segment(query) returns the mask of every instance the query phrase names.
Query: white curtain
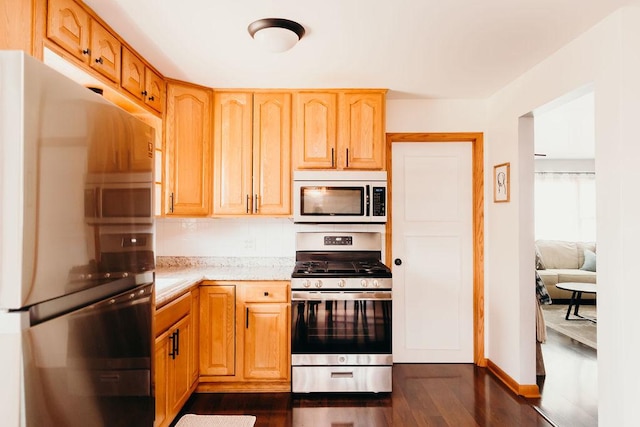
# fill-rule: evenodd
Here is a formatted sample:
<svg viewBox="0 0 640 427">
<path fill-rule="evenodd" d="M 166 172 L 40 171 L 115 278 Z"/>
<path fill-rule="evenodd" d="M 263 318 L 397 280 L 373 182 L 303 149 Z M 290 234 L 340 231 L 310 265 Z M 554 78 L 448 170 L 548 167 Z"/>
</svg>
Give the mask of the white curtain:
<svg viewBox="0 0 640 427">
<path fill-rule="evenodd" d="M 574 173 L 536 172 L 535 177 L 535 238 L 574 241 L 596 241 L 595 190 L 595 173 Z"/>
</svg>

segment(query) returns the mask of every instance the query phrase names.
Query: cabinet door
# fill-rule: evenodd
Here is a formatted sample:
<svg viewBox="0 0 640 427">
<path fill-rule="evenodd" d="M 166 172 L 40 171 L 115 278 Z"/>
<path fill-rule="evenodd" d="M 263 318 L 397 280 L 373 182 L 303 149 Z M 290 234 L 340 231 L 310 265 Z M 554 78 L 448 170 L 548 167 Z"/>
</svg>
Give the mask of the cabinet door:
<svg viewBox="0 0 640 427">
<path fill-rule="evenodd" d="M 47 31 L 47 37 L 75 57 L 84 62 L 89 61 L 89 56 L 90 18 L 86 11 L 72 0 L 50 0 L 48 6 Z"/>
<path fill-rule="evenodd" d="M 173 332 L 176 352 L 175 356 L 169 356 L 168 385 L 168 403 L 169 413 L 172 416 L 178 413 L 188 398 L 191 386 L 191 376 L 189 371 L 190 353 L 192 348 L 191 337 L 191 316 L 187 315 L 174 325 Z"/>
<path fill-rule="evenodd" d="M 157 74 L 147 67 L 145 70 L 145 103 L 158 112 L 162 112 L 164 104 L 164 80 Z"/>
<path fill-rule="evenodd" d="M 294 156 L 294 169 L 330 169 L 336 167 L 337 129 L 337 93 L 299 92 L 295 94 L 294 117 L 294 146 L 293 150 Z"/>
<path fill-rule="evenodd" d="M 340 132 L 339 149 L 337 154 L 338 162 L 344 169 L 384 169 L 384 92 L 363 93 L 359 92 L 340 94 Z"/>
<path fill-rule="evenodd" d="M 231 285 L 217 285 L 215 286 L 201 286 L 200 292 L 200 375 L 231 376 L 235 375 L 235 343 L 236 339 L 235 330 L 235 307 L 236 303 L 235 286 Z"/>
<path fill-rule="evenodd" d="M 211 183 L 211 99 L 210 90 L 193 86 L 172 83 L 167 86 L 166 141 L 166 191 L 165 198 L 167 205 L 167 215 L 204 216 L 208 215 L 210 207 Z"/>
<path fill-rule="evenodd" d="M 214 109 L 214 197 L 213 214 L 249 214 L 253 210 L 252 171 L 252 93 L 248 92 L 228 93 L 223 92 L 215 94 Z"/>
<path fill-rule="evenodd" d="M 287 215 L 291 213 L 291 93 L 255 93 L 253 103 L 253 213 L 264 215 Z"/>
<path fill-rule="evenodd" d="M 91 50 L 90 59 L 90 66 L 97 71 L 112 81 L 118 83 L 120 82 L 121 60 L 121 44 L 118 39 L 111 34 L 101 25 L 95 21 L 91 21 L 90 50 Z"/>
<path fill-rule="evenodd" d="M 169 338 L 170 332 L 166 332 L 155 339 L 155 377 L 154 381 L 155 385 L 155 419 L 154 426 L 164 425 L 168 415 L 167 410 L 167 391 L 169 352 Z"/>
<path fill-rule="evenodd" d="M 245 303 L 244 308 L 245 313 L 244 346 L 244 379 L 253 379 L 287 380 L 289 378 L 290 366 L 289 338 L 288 327 L 289 305 L 280 303 Z"/>
<path fill-rule="evenodd" d="M 122 71 L 121 86 L 131 94 L 138 99 L 143 99 L 143 93 L 145 89 L 145 66 L 141 59 L 124 46 L 122 49 Z"/>
</svg>

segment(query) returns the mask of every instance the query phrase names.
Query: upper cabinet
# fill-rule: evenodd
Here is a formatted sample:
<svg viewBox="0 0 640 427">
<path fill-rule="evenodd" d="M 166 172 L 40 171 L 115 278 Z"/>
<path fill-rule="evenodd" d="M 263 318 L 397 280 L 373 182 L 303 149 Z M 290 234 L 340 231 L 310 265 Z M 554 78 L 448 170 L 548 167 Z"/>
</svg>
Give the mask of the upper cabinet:
<svg viewBox="0 0 640 427">
<path fill-rule="evenodd" d="M 94 19 L 79 5 L 72 0 L 50 0 L 48 14 L 47 37 L 76 58 L 116 84 L 120 82 L 121 59 L 121 50 L 122 46 L 119 40 Z"/>
<path fill-rule="evenodd" d="M 47 9 L 46 46 L 50 48 L 85 70 L 98 76 L 111 88 L 115 89 L 120 93 L 134 96 L 128 98 L 139 104 L 147 107 L 160 115 L 164 108 L 165 86 L 164 79 L 155 71 L 114 32 L 89 9 L 80 2 L 73 0 L 49 0 Z"/>
<path fill-rule="evenodd" d="M 290 159 L 291 141 L 291 92 L 216 92 L 214 100 L 214 120 L 213 215 L 251 215 L 286 216 L 291 214 L 291 163 Z"/>
<path fill-rule="evenodd" d="M 337 90 L 335 91 L 300 91 L 295 94 L 294 109 L 294 169 L 336 169 L 340 170 L 353 169 L 382 170 L 385 166 L 385 129 L 384 125 L 385 115 L 385 90 Z"/>
<path fill-rule="evenodd" d="M 187 216 L 207 216 L 210 211 L 211 187 L 211 89 L 177 82 L 170 82 L 167 86 L 167 107 L 165 127 L 165 211 L 166 215 Z"/>
<path fill-rule="evenodd" d="M 164 82 L 162 78 L 151 69 L 145 65 L 141 59 L 127 48 L 123 46 L 122 51 L 122 77 L 121 86 L 135 97 L 158 112 L 162 112 L 164 101 Z"/>
</svg>

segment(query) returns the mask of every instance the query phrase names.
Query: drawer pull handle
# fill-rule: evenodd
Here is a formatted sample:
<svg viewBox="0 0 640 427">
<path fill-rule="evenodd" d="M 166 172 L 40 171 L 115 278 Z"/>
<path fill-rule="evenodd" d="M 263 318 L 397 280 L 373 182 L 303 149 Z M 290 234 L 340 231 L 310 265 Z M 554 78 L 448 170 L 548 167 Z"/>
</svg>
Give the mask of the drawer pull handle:
<svg viewBox="0 0 640 427">
<path fill-rule="evenodd" d="M 354 377 L 353 372 L 331 372 L 331 378 L 352 378 Z"/>
</svg>

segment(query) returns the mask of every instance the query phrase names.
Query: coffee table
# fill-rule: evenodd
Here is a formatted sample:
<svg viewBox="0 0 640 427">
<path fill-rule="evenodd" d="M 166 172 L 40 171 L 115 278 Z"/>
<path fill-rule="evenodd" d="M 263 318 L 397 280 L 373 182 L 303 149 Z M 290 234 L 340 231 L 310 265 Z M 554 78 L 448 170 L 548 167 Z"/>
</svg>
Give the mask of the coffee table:
<svg viewBox="0 0 640 427">
<path fill-rule="evenodd" d="M 596 319 L 583 316 L 578 313 L 583 293 L 597 294 L 596 283 L 567 282 L 557 283 L 555 288 L 571 291 L 572 295 L 570 301 L 565 318 L 567 320 L 587 320 L 596 323 Z M 574 317 L 570 317 L 572 308 L 574 309 L 573 314 Z"/>
</svg>

